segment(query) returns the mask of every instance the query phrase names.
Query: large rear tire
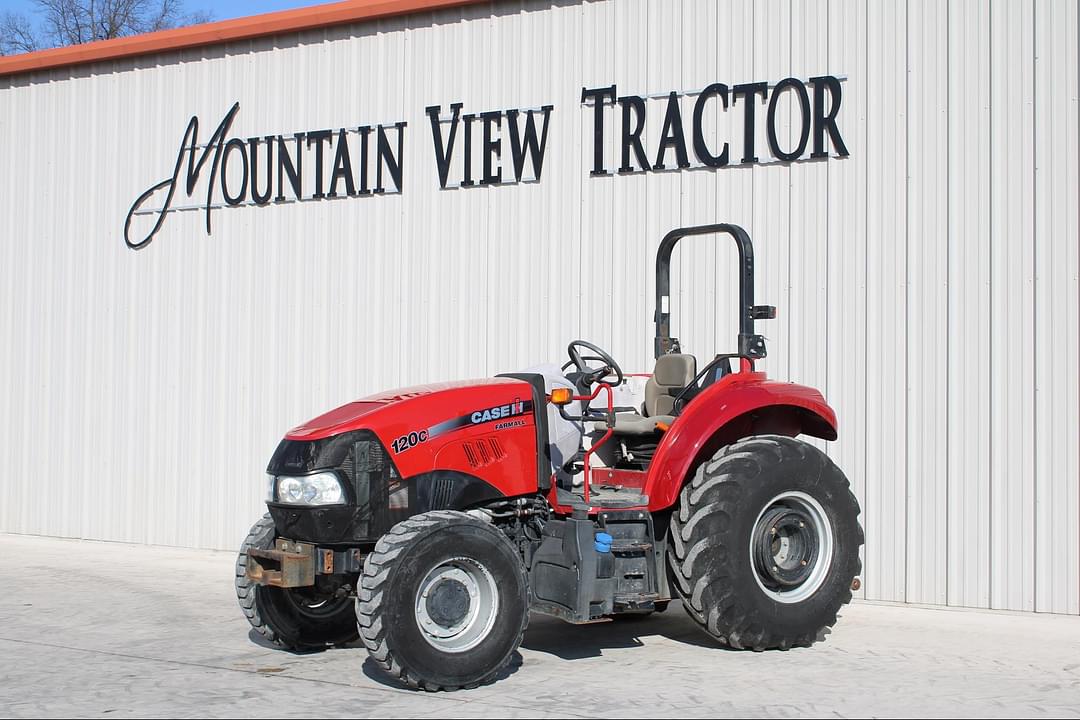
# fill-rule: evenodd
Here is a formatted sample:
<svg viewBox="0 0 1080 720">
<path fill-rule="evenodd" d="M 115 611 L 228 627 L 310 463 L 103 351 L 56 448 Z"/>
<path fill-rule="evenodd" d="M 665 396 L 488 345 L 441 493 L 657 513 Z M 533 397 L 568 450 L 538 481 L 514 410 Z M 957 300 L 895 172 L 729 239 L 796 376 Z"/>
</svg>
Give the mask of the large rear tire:
<svg viewBox="0 0 1080 720">
<path fill-rule="evenodd" d="M 844 475 L 826 455 L 810 444 L 785 436 L 754 436 L 727 446 L 702 465 L 680 494 L 679 505 L 670 522 L 669 561 L 676 591 L 689 615 L 713 638 L 734 648 L 760 650 L 812 645 L 825 629 L 835 624 L 838 610 L 851 600 L 851 584 L 862 568 L 858 552 L 863 540 L 858 504 Z"/>
<path fill-rule="evenodd" d="M 248 548 L 272 549 L 277 535 L 271 515 L 265 514 L 253 527 L 242 545 L 236 564 L 235 588 L 239 605 L 253 629 L 269 642 L 279 647 L 296 651 L 316 650 L 355 641 L 359 635 L 353 608 L 353 603 L 347 592 L 332 586 L 287 589 L 260 585 L 252 582 L 246 575 Z"/>
<path fill-rule="evenodd" d="M 470 688 L 493 680 L 516 652 L 528 622 L 528 588 L 526 572 L 517 551 L 501 531 L 488 523 L 458 511 L 431 511 L 400 522 L 378 541 L 374 551 L 366 558 L 355 608 L 362 639 L 373 661 L 388 674 L 412 688 L 431 691 Z"/>
</svg>

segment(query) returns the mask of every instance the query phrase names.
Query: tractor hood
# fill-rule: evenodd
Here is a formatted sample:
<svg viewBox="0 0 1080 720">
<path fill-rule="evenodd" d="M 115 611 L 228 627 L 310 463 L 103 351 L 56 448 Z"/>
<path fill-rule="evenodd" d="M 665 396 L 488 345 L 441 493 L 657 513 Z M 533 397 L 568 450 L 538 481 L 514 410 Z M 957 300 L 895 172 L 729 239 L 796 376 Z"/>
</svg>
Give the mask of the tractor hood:
<svg viewBox="0 0 1080 720">
<path fill-rule="evenodd" d="M 504 404 L 509 393 L 519 390 L 520 400 L 531 400 L 530 386 L 523 381 L 511 378 L 486 378 L 415 386 L 375 394 L 336 408 L 290 430 L 285 437 L 290 440 L 316 440 L 359 429 L 397 432 L 401 428 L 413 425 L 427 427 L 426 423 L 435 422 L 464 414 L 489 410 L 486 406 Z"/>
<path fill-rule="evenodd" d="M 271 476 L 296 476 L 332 471 L 338 477 L 346 496 L 344 505 L 312 506 L 267 502 L 278 530 L 291 540 L 316 543 L 371 543 L 404 518 L 430 510 L 468 507 L 485 500 L 536 493 L 540 477 L 550 475 L 550 460 L 538 451 L 541 425 L 536 424 L 534 408 L 540 405 L 541 417 L 546 417 L 541 388 L 529 381 L 506 377 L 426 385 L 375 394 L 334 409 L 291 430 L 277 448 L 266 469 Z"/>
</svg>

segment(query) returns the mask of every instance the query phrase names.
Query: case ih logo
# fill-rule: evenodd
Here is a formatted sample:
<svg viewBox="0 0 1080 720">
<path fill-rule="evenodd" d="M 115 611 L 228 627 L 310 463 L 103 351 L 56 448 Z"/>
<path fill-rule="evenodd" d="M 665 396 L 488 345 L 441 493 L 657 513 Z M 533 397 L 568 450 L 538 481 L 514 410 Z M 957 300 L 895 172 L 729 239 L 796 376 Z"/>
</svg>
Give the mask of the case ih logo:
<svg viewBox="0 0 1080 720">
<path fill-rule="evenodd" d="M 842 99 L 840 78 L 828 74 L 804 80 L 789 77 L 776 83 L 711 84 L 699 91 L 619 96 L 616 86 L 582 88 L 581 102 L 593 118 L 591 176 L 611 175 L 605 157 L 618 158 L 618 175 L 760 163 L 757 129 L 763 121 L 769 156 L 782 163 L 849 155 L 837 123 Z M 406 121 L 245 138 L 227 137 L 241 106 L 236 102 L 205 141 L 200 144 L 198 116 L 190 117 L 169 176 L 137 196 L 123 224 L 126 244 L 136 250 L 149 244 L 173 210 L 203 209 L 207 234 L 211 233 L 212 208 L 368 196 L 401 191 Z M 424 108 L 430 127 L 435 176 L 442 190 L 540 181 L 554 106 L 463 113 L 463 103 L 452 103 L 445 115 L 440 105 Z M 645 139 L 647 102 L 666 102 L 658 140 L 649 148 Z M 741 124 L 741 138 L 716 138 L 716 119 L 723 113 L 734 113 Z M 795 110 L 782 139 L 777 111 L 786 100 Z M 179 197 L 191 201 L 201 182 L 205 182 L 205 198 L 173 205 Z M 604 115 L 609 108 L 615 117 L 606 124 L 614 130 L 607 134 Z M 742 158 L 733 163 L 732 143 Z"/>
<path fill-rule="evenodd" d="M 493 407 L 481 411 L 477 411 L 471 414 L 470 419 L 472 424 L 480 424 L 511 417 L 525 413 L 525 405 L 521 400 L 516 400 L 512 403 Z"/>
<path fill-rule="evenodd" d="M 479 410 L 441 422 L 428 428 L 406 433 L 393 439 L 391 443 L 393 452 L 399 454 L 429 440 L 463 428 L 521 416 L 533 412 L 533 401 L 516 399 L 512 402 Z M 494 430 L 499 430 L 522 426 L 526 424 L 523 420 L 497 423 Z"/>
</svg>

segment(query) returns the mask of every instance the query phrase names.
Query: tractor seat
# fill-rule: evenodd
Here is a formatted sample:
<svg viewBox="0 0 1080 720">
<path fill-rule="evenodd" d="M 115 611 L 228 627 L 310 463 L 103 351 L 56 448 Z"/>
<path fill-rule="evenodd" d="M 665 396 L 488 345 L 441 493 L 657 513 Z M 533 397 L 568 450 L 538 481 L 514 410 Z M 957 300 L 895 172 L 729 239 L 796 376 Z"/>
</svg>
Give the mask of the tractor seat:
<svg viewBox="0 0 1080 720">
<path fill-rule="evenodd" d="M 676 353 L 663 355 L 657 359 L 653 374 L 647 382 L 645 388 L 644 416 L 634 412 L 616 413 L 614 433 L 624 435 L 645 436 L 657 432 L 657 423 L 663 423 L 669 426 L 675 419 L 672 413 L 675 399 L 684 388 L 693 381 L 697 373 L 697 362 L 693 355 Z M 603 422 L 596 422 L 593 429 L 606 433 L 607 425 Z"/>
</svg>

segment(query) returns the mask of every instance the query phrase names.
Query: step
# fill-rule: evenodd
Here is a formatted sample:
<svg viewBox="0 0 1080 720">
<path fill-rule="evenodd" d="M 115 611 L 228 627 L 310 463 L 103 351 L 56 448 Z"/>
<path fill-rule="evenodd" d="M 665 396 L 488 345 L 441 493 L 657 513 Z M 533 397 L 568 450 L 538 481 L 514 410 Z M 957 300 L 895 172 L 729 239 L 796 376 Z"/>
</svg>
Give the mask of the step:
<svg viewBox="0 0 1080 720">
<path fill-rule="evenodd" d="M 647 506 L 649 501 L 648 496 L 640 493 L 637 489 L 626 488 L 615 489 L 607 487 L 599 487 L 594 485 L 590 493 L 590 502 L 596 506 L 608 508 L 625 508 Z"/>
<path fill-rule="evenodd" d="M 621 509 L 647 506 L 649 501 L 648 496 L 632 491 L 612 491 L 608 490 L 600 491 L 594 488 L 590 495 L 589 505 L 595 508 L 617 510 Z M 585 506 L 582 490 L 578 487 L 572 492 L 561 487 L 557 487 L 557 496 L 560 504 L 571 506 Z"/>
<path fill-rule="evenodd" d="M 615 553 L 624 552 L 622 553 L 633 552 L 645 552 L 653 549 L 653 543 L 641 540 L 625 540 L 615 539 L 610 546 L 611 552 Z"/>
<path fill-rule="evenodd" d="M 613 599 L 613 604 L 615 608 L 622 611 L 631 610 L 646 611 L 654 609 L 655 602 L 659 600 L 659 593 L 637 593 L 633 594 L 616 594 Z"/>
</svg>

